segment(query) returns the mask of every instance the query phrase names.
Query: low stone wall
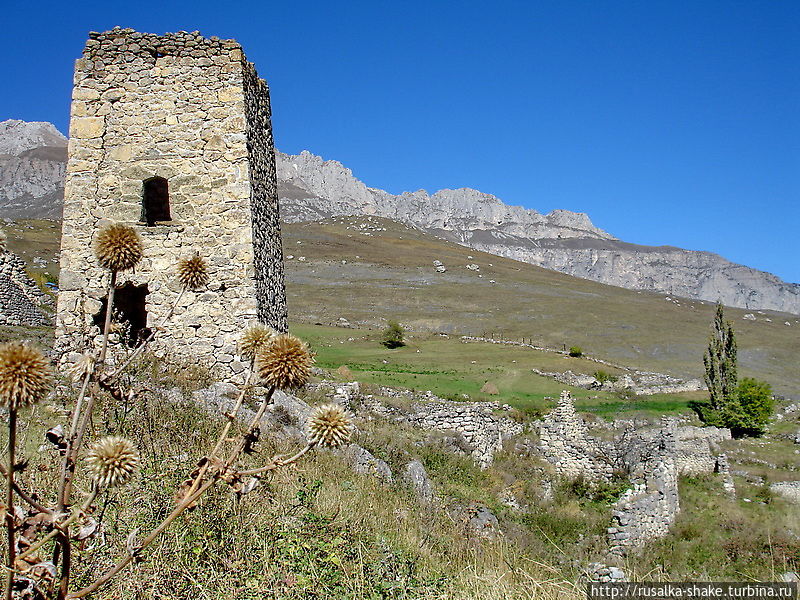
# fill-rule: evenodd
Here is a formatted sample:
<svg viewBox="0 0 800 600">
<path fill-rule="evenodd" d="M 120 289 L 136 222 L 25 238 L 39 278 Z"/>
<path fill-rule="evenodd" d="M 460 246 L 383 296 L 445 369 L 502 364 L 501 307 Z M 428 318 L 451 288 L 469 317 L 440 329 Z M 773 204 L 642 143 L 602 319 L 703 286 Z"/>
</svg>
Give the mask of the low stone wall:
<svg viewBox="0 0 800 600">
<path fill-rule="evenodd" d="M 404 418 L 410 423 L 426 429 L 441 431 L 454 431 L 462 434 L 469 445 L 473 448 L 472 457 L 481 468 L 487 468 L 492 464 L 495 453 L 502 449 L 504 440 L 523 432 L 522 425 L 509 419 L 495 416 L 492 412 L 500 407 L 499 403 L 463 402 L 448 401 L 439 399 L 425 402 L 417 402 L 411 405 L 411 413 Z"/>
<path fill-rule="evenodd" d="M 696 475 L 704 473 L 712 473 L 718 471 L 717 463 L 719 459 L 714 451 L 718 442 L 732 439 L 730 429 L 711 427 L 681 426 L 677 429 L 675 454 L 676 466 L 680 475 Z"/>
<path fill-rule="evenodd" d="M 512 410 L 510 406 L 497 402 L 465 402 L 445 400 L 429 392 L 420 393 L 384 387 L 380 389 L 380 395 L 408 400 L 408 405 L 401 408 L 387 404 L 372 395 L 362 395 L 358 382 L 340 384 L 324 381 L 308 387 L 321 391 L 343 406 L 352 407 L 356 398 L 362 409 L 395 421 L 407 423 L 428 430 L 460 433 L 472 450 L 471 456 L 481 468 L 487 468 L 492 464 L 495 453 L 502 449 L 503 441 L 523 432 L 523 426 L 509 418 L 498 416 L 495 412 Z"/>
<path fill-rule="evenodd" d="M 39 326 L 49 324 L 51 319 L 40 308 L 50 300 L 27 275 L 25 262 L 16 254 L 7 251 L 0 253 L 0 325 L 12 325 Z"/>
</svg>

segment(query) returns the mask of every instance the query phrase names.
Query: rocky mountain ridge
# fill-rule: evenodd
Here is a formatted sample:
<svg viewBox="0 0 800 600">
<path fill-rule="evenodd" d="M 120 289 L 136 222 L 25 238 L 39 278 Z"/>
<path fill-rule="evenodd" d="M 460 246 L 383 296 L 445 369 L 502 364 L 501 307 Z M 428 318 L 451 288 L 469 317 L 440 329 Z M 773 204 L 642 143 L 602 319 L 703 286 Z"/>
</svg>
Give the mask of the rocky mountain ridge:
<svg viewBox="0 0 800 600">
<path fill-rule="evenodd" d="M 800 285 L 785 282 L 775 275 L 731 262 L 716 254 L 666 246 L 658 247 L 638 245 L 621 241 L 594 226 L 586 214 L 560 210 L 543 215 L 533 210 L 507 205 L 494 196 L 470 189 L 442 190 L 430 196 L 424 190 L 396 195 L 367 186 L 353 176 L 352 172 L 337 161 L 327 161 L 304 150 L 298 155 L 276 154 L 282 219 L 292 222 L 318 220 L 326 217 L 364 214 L 391 218 L 469 247 L 583 278 L 630 289 L 654 291 L 677 296 L 710 301 L 720 300 L 727 305 L 751 309 L 765 309 L 800 314 Z"/>
<path fill-rule="evenodd" d="M 63 195 L 63 184 L 67 154 L 67 139 L 49 122 L 26 122 L 18 120 L 7 120 L 0 123 L 0 216 L 7 218 L 60 218 Z"/>
<path fill-rule="evenodd" d="M 800 314 L 800 285 L 784 282 L 774 275 L 731 262 L 712 253 L 668 247 L 652 247 L 625 243 L 593 225 L 586 214 L 557 209 L 545 215 L 522 207 L 505 205 L 498 197 L 468 188 L 441 190 L 431 195 L 423 190 L 395 195 L 363 184 L 342 164 L 305 151 L 296 156 L 276 152 L 282 217 L 287 222 L 314 221 L 334 216 L 373 215 L 394 219 L 466 246 L 584 278 L 631 289 L 654 291 L 751 309 L 766 309 Z M 0 122 L 0 216 L 7 218 L 60 218 L 67 141 L 51 123 L 11 120 Z"/>
</svg>

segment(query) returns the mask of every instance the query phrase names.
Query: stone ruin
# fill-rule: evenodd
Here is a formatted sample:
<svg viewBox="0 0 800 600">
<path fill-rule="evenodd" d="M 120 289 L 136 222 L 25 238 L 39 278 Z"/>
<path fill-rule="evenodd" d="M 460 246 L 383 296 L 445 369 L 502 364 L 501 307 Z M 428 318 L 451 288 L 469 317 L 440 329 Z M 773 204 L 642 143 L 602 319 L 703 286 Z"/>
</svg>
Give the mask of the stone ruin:
<svg viewBox="0 0 800 600">
<path fill-rule="evenodd" d="M 50 324 L 50 319 L 41 308 L 52 304 L 51 298 L 41 291 L 36 284 L 27 274 L 25 262 L 17 255 L 9 251 L 4 251 L 0 245 L 0 325 L 17 326 L 42 326 Z"/>
<path fill-rule="evenodd" d="M 469 448 L 471 457 L 482 470 L 492 465 L 496 453 L 502 450 L 504 441 L 523 432 L 525 427 L 509 418 L 496 413 L 509 412 L 512 407 L 496 402 L 455 402 L 440 398 L 430 392 L 420 393 L 384 387 L 380 389 L 381 396 L 403 398 L 411 402 L 402 409 L 390 406 L 371 395 L 361 395 L 359 383 L 355 382 L 337 385 L 332 382 L 324 381 L 317 384 L 311 384 L 309 388 L 331 393 L 332 400 L 350 409 L 356 399 L 363 409 L 393 421 L 418 427 L 424 430 L 455 433 L 463 438 Z"/>
<path fill-rule="evenodd" d="M 191 360 L 231 378 L 245 371 L 236 353 L 236 342 L 245 326 L 257 320 L 283 332 L 287 327 L 282 255 L 269 90 L 235 40 L 206 39 L 196 32 L 157 35 L 117 28 L 103 33 L 92 32 L 75 69 L 64 205 L 56 337 L 60 351 L 83 351 L 97 344 L 105 312 L 108 276 L 98 265 L 92 253 L 92 243 L 101 226 L 111 221 L 133 226 L 142 236 L 146 255 L 134 271 L 121 273 L 115 293 L 118 309 L 112 319 L 126 325 L 123 342 L 134 347 L 161 321 L 180 293 L 174 270 L 178 261 L 199 252 L 209 264 L 210 280 L 207 290 L 185 293 L 168 327 L 155 347 L 156 353 Z"/>
<path fill-rule="evenodd" d="M 719 473 L 723 488 L 730 495 L 736 495 L 726 455 L 719 451 L 718 443 L 732 438 L 729 430 L 712 427 L 678 426 L 675 418 L 662 417 L 660 427 L 647 429 L 625 428 L 611 440 L 601 440 L 591 435 L 586 424 L 574 408 L 569 392 L 564 391 L 556 408 L 539 423 L 539 451 L 560 476 L 568 478 L 582 477 L 595 482 L 605 482 L 611 479 L 615 471 L 624 471 L 629 474 L 632 485 L 615 504 L 612 511 L 612 523 L 607 532 L 610 549 L 613 554 L 623 555 L 630 549 L 639 548 L 647 542 L 667 534 L 679 511 L 678 475 L 695 475 L 703 473 Z"/>
</svg>

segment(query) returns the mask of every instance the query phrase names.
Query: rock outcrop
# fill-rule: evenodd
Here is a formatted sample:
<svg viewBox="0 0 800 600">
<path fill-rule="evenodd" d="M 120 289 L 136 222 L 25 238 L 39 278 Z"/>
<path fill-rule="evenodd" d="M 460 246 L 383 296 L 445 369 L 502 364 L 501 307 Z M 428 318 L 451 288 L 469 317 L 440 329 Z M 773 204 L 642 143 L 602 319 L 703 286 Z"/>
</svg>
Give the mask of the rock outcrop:
<svg viewBox="0 0 800 600">
<path fill-rule="evenodd" d="M 63 190 L 67 153 L 67 139 L 49 122 L 26 122 L 18 120 L 0 121 L 0 213 L 6 218 L 60 218 L 63 198 Z"/>
</svg>

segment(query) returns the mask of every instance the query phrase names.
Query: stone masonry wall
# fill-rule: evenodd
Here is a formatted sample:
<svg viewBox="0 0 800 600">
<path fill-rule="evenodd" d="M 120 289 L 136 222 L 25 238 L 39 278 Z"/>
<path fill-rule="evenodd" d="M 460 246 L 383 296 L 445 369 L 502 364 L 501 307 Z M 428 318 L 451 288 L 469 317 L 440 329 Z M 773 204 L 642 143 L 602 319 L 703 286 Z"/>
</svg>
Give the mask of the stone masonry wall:
<svg viewBox="0 0 800 600">
<path fill-rule="evenodd" d="M 280 248 L 268 90 L 245 59 L 239 43 L 182 32 L 160 36 L 116 28 L 104 33 L 91 33 L 82 58 L 76 61 L 64 206 L 57 327 L 59 350 L 82 350 L 98 343 L 99 329 L 92 323 L 106 294 L 108 275 L 99 268 L 91 250 L 98 229 L 112 220 L 135 227 L 143 237 L 145 257 L 134 271 L 120 273 L 118 284 L 147 285 L 146 308 L 149 328 L 160 322 L 180 293 L 174 270 L 178 260 L 198 252 L 210 263 L 210 282 L 206 290 L 186 293 L 175 311 L 175 317 L 153 350 L 204 365 L 230 378 L 245 370 L 236 353 L 236 342 L 244 326 L 260 317 L 277 329 L 285 329 L 285 299 L 280 258 Z M 141 222 L 143 181 L 156 176 L 168 179 L 171 220 L 150 226 Z"/>
<path fill-rule="evenodd" d="M 243 64 L 243 77 L 245 97 L 246 131 L 252 193 L 252 227 L 255 273 L 256 296 L 258 301 L 258 317 L 260 321 L 270 324 L 274 329 L 284 332 L 288 329 L 283 257 L 280 223 L 274 143 L 271 124 L 271 107 L 267 83 L 259 77 L 251 62 Z"/>
<path fill-rule="evenodd" d="M 0 251 L 0 325 L 16 325 L 37 326 L 50 324 L 50 320 L 41 309 L 42 305 L 47 304 L 49 299 L 36 285 L 34 281 L 27 275 L 25 263 L 18 255 L 8 251 Z"/>
<path fill-rule="evenodd" d="M 543 418 L 539 426 L 540 449 L 545 459 L 554 465 L 557 474 L 563 477 L 572 478 L 582 476 L 595 481 L 609 480 L 613 473 L 613 467 L 603 459 L 599 444 L 589 433 L 585 423 L 575 410 L 569 392 L 563 391 L 555 409 Z"/>
<path fill-rule="evenodd" d="M 608 530 L 608 538 L 611 552 L 617 554 L 625 554 L 628 548 L 639 548 L 647 542 L 667 534 L 679 511 L 678 472 L 675 458 L 676 452 L 676 422 L 670 418 L 664 418 L 654 453 L 641 466 L 633 480 L 633 486 L 615 503 L 612 515 L 612 525 Z"/>
<path fill-rule="evenodd" d="M 490 467 L 495 453 L 502 449 L 503 440 L 523 432 L 523 426 L 508 419 L 496 417 L 492 411 L 500 408 L 499 403 L 437 401 L 416 402 L 411 406 L 412 412 L 405 420 L 424 429 L 442 431 L 453 431 L 461 433 L 469 445 L 474 448 L 472 456 L 476 463 L 483 469 Z"/>
</svg>

